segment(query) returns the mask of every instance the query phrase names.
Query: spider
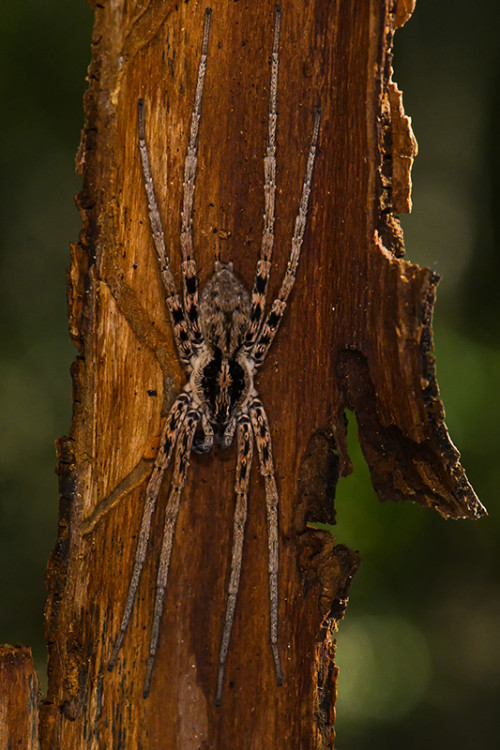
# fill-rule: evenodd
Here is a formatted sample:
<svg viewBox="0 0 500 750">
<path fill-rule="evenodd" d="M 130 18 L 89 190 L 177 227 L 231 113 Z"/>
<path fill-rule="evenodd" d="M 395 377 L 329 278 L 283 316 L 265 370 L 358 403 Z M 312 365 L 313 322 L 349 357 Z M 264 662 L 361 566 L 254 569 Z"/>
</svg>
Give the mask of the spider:
<svg viewBox="0 0 500 750">
<path fill-rule="evenodd" d="M 143 694 L 149 695 L 163 609 L 176 522 L 191 451 L 207 454 L 215 444 L 227 449 L 237 437 L 236 494 L 230 575 L 226 609 L 219 659 L 215 703 L 221 705 L 226 657 L 228 652 L 240 580 L 250 474 L 254 439 L 257 445 L 260 471 L 265 481 L 267 519 L 271 648 L 277 685 L 284 684 L 278 645 L 278 500 L 268 420 L 254 384 L 255 372 L 263 363 L 281 322 L 289 295 L 294 285 L 305 229 L 321 116 L 320 108 L 316 107 L 303 185 L 287 269 L 277 297 L 264 317 L 274 239 L 277 101 L 281 8 L 275 7 L 271 69 L 267 147 L 264 163 L 265 211 L 261 250 L 251 295 L 233 272 L 233 264 L 215 263 L 214 272 L 199 297 L 196 264 L 193 252 L 192 226 L 199 128 L 210 32 L 211 8 L 205 10 L 201 52 L 184 171 L 180 242 L 182 252 L 183 302 L 179 295 L 169 263 L 153 182 L 145 134 L 144 100 L 138 99 L 138 143 L 152 235 L 156 250 L 179 359 L 187 371 L 188 381 L 170 409 L 161 435 L 159 448 L 147 488 L 134 565 L 119 632 L 108 667 L 113 670 L 129 624 L 150 537 L 153 516 L 165 471 L 172 460 L 174 464 L 169 497 L 167 502 L 157 581 L 151 637 Z"/>
</svg>

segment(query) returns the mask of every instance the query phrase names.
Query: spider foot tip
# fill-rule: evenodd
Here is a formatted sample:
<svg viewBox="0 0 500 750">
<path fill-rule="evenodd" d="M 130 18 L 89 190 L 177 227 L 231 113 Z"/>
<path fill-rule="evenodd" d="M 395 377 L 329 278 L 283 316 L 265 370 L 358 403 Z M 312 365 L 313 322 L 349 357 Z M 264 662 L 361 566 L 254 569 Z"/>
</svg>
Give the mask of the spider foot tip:
<svg viewBox="0 0 500 750">
<path fill-rule="evenodd" d="M 111 672 L 114 668 L 116 664 L 117 660 L 118 652 L 119 648 L 115 645 L 115 647 L 107 665 L 107 669 Z"/>
<path fill-rule="evenodd" d="M 215 706 L 220 706 L 222 703 L 222 698 L 224 679 L 224 665 L 222 662 L 219 666 L 217 678 L 217 683 L 215 701 Z"/>
<path fill-rule="evenodd" d="M 149 686 L 145 686 L 143 690 L 143 698 L 145 699 L 149 697 L 150 691 L 150 686 L 148 685 Z"/>
<path fill-rule="evenodd" d="M 281 661 L 278 649 L 277 644 L 273 644 L 272 648 L 274 664 L 275 672 L 276 686 L 283 686 L 283 675 L 281 665 Z"/>
</svg>

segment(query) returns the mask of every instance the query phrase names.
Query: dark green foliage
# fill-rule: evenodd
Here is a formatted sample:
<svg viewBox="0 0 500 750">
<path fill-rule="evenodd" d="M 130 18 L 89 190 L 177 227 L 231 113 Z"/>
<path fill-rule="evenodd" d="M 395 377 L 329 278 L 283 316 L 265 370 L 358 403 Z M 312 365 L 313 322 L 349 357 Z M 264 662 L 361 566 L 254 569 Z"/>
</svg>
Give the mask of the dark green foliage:
<svg viewBox="0 0 500 750">
<path fill-rule="evenodd" d="M 364 561 L 353 583 L 348 611 L 339 635 L 338 747 L 342 750 L 493 749 L 500 745 L 500 728 L 497 718 L 500 678 L 499 492 L 500 358 L 498 271 L 498 105 L 500 4 L 487 0 L 477 9 L 465 0 L 419 0 L 413 19 L 395 36 L 395 78 L 404 92 L 405 107 L 413 122 L 420 149 L 413 171 L 414 215 L 404 220 L 407 259 L 435 268 L 442 276 L 435 317 L 435 339 L 439 381 L 451 436 L 461 451 L 465 470 L 491 516 L 478 522 L 448 522 L 431 512 L 407 504 L 377 503 L 356 440 L 354 419 L 350 417 L 350 447 L 356 473 L 338 485 L 336 540 L 360 551 Z M 45 653 L 43 642 L 44 570 L 56 534 L 57 510 L 54 439 L 69 429 L 71 410 L 70 362 L 74 355 L 66 328 L 65 271 L 69 263 L 69 242 L 77 239 L 80 223 L 72 198 L 80 184 L 73 167 L 82 121 L 82 97 L 90 51 L 92 14 L 84 0 L 27 0 L 4 4 L 0 34 L 0 97 L 2 101 L 0 168 L 0 306 L 2 337 L 0 356 L 0 599 L 0 641 L 32 645 L 41 672 Z"/>
<path fill-rule="evenodd" d="M 44 581 L 46 561 L 57 531 L 57 481 L 55 475 L 54 439 L 69 429 L 71 414 L 71 384 L 68 371 L 74 353 L 67 331 L 65 273 L 69 263 L 69 242 L 77 239 L 80 223 L 72 198 L 81 183 L 73 168 L 82 120 L 82 95 L 86 85 L 85 74 L 90 55 L 91 11 L 84 1 L 66 3 L 53 0 L 27 0 L 21 3 L 9 2 L 2 9 L 0 36 L 0 98 L 2 102 L 0 166 L 0 305 L 2 344 L 0 351 L 0 591 L 0 641 L 14 643 L 22 642 L 32 647 L 43 679 L 45 652 L 43 635 Z"/>
</svg>

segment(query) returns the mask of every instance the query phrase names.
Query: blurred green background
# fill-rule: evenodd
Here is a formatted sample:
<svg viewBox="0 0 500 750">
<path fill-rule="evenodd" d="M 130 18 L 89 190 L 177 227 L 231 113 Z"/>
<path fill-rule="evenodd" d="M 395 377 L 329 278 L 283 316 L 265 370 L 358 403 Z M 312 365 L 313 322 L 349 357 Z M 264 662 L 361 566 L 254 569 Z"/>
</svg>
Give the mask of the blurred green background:
<svg viewBox="0 0 500 750">
<path fill-rule="evenodd" d="M 486 0 L 475 11 L 467 0 L 419 0 L 412 20 L 395 36 L 395 79 L 403 90 L 406 112 L 411 115 L 420 150 L 413 169 L 413 215 L 403 218 L 408 260 L 432 267 L 442 275 L 435 317 L 435 340 L 439 381 L 451 435 L 460 450 L 469 478 L 491 515 L 480 522 L 446 522 L 434 513 L 409 505 L 379 504 L 375 497 L 357 444 L 355 419 L 350 417 L 350 446 L 356 473 L 340 483 L 337 503 L 339 540 L 360 551 L 364 561 L 352 585 L 350 605 L 338 639 L 339 689 L 337 730 L 339 750 L 442 748 L 489 750 L 500 747 L 500 722 L 496 719 L 500 697 L 500 599 L 498 527 L 500 380 L 499 206 L 497 116 L 500 105 L 499 3 Z M 2 339 L 0 354 L 0 641 L 32 645 L 40 672 L 44 669 L 43 617 L 45 564 L 56 534 L 57 514 L 54 439 L 69 430 L 71 411 L 70 364 L 74 354 L 67 332 L 65 274 L 69 259 L 68 243 L 78 237 L 80 222 L 72 199 L 80 184 L 73 167 L 82 121 L 82 97 L 89 58 L 92 15 L 84 0 L 12 0 L 3 4 L 0 34 L 0 87 L 3 106 L 0 158 L 0 303 Z"/>
<path fill-rule="evenodd" d="M 0 307 L 2 338 L 0 349 L 0 606 L 0 642 L 23 643 L 32 646 L 40 673 L 44 670 L 43 611 L 45 603 L 44 569 L 57 532 L 57 487 L 54 440 L 69 430 L 71 417 L 71 381 L 68 369 L 75 353 L 68 336 L 65 275 L 69 262 L 69 242 L 77 240 L 81 223 L 72 198 L 80 186 L 80 178 L 75 174 L 74 159 L 82 125 L 82 96 L 86 87 L 85 76 L 90 54 L 92 13 L 85 0 L 3 0 L 0 25 L 0 97 L 2 112 L 0 124 Z"/>
</svg>

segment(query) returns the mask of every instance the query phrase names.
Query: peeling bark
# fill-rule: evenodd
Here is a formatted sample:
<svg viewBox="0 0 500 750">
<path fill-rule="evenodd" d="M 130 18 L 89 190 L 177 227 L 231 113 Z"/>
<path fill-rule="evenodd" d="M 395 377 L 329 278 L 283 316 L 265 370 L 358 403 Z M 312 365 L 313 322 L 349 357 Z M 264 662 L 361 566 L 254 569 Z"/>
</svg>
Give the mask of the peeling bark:
<svg viewBox="0 0 500 750">
<path fill-rule="evenodd" d="M 277 222 L 271 293 L 275 295 L 287 261 L 315 104 L 321 102 L 323 117 L 307 232 L 297 282 L 282 327 L 257 384 L 270 418 L 280 497 L 280 637 L 285 676 L 285 687 L 276 687 L 269 650 L 264 489 L 254 466 L 241 589 L 227 667 L 227 685 L 220 709 L 213 702 L 228 573 L 233 504 L 234 449 L 193 457 L 179 517 L 152 692 L 146 701 L 142 694 L 168 476 L 162 493 L 132 621 L 115 671 L 106 669 L 123 610 L 155 442 L 167 410 L 184 381 L 174 347 L 149 228 L 137 148 L 136 106 L 139 96 L 146 101 L 148 142 L 172 268 L 178 273 L 182 170 L 195 81 L 204 6 L 159 0 L 143 3 L 118 1 L 95 4 L 95 23 L 83 137 L 77 161 L 85 182 L 78 200 L 83 230 L 73 249 L 69 281 L 70 329 L 78 354 L 73 368 L 74 414 L 70 436 L 59 441 L 60 508 L 59 535 L 48 569 L 47 635 L 49 648 L 49 692 L 42 711 L 41 746 L 47 748 L 245 748 L 333 748 L 336 678 L 334 634 L 346 608 L 349 584 L 360 560 L 327 533 L 306 529 L 307 521 L 333 522 L 335 482 L 352 470 L 346 448 L 346 407 L 356 411 L 361 443 L 380 499 L 412 500 L 452 517 L 478 517 L 484 511 L 467 480 L 445 427 L 434 371 L 431 320 L 437 276 L 405 261 L 401 230 L 394 213 L 410 209 L 410 167 L 417 148 L 390 70 L 393 33 L 411 14 L 412 0 L 371 0 L 355 4 L 346 0 L 290 0 L 283 7 L 278 131 Z M 263 182 L 262 157 L 265 149 L 272 5 L 215 2 L 200 135 L 194 228 L 201 287 L 211 274 L 216 250 L 250 289 L 262 232 Z"/>
</svg>

